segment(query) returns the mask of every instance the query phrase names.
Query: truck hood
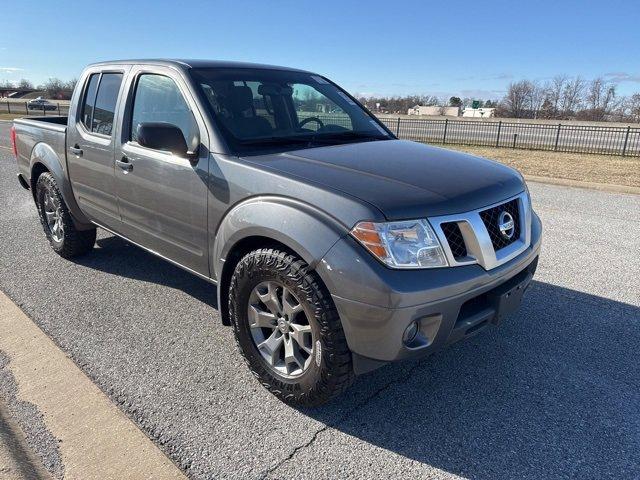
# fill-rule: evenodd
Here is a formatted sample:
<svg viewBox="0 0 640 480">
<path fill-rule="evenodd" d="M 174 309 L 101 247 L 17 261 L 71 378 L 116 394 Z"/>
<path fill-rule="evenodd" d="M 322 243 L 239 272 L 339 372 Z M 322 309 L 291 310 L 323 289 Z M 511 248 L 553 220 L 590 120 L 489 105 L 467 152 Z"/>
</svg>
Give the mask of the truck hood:
<svg viewBox="0 0 640 480">
<path fill-rule="evenodd" d="M 520 193 L 525 189 L 521 174 L 502 164 L 471 155 L 403 140 L 387 140 L 320 147 L 268 155 L 245 157 L 245 161 L 349 194 L 377 207 L 388 220 L 419 218 L 464 212 L 495 203 Z"/>
</svg>

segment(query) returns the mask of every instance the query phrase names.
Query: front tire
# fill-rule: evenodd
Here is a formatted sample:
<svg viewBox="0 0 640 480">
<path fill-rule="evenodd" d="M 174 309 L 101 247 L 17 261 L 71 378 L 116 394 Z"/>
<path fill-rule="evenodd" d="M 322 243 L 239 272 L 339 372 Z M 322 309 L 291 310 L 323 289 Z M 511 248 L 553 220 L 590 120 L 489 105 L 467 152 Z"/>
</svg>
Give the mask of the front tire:
<svg viewBox="0 0 640 480">
<path fill-rule="evenodd" d="M 266 389 L 282 400 L 292 405 L 306 407 L 322 404 L 346 390 L 354 380 L 352 361 L 340 320 L 330 295 L 315 272 L 311 271 L 304 261 L 289 253 L 275 249 L 259 249 L 244 256 L 237 264 L 231 280 L 229 295 L 230 316 L 238 346 L 250 369 Z"/>
<path fill-rule="evenodd" d="M 46 236 L 53 250 L 62 257 L 68 259 L 82 255 L 92 250 L 96 239 L 96 229 L 82 230 L 76 229 L 66 204 L 52 174 L 44 171 L 38 178 L 36 185 L 36 203 L 40 219 Z"/>
</svg>

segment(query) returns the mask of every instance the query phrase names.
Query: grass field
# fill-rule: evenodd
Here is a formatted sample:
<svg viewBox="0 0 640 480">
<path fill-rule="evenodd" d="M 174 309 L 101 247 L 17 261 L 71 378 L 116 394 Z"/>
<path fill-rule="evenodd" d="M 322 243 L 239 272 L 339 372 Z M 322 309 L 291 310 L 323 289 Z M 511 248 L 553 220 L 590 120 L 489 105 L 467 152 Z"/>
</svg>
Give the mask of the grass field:
<svg viewBox="0 0 640 480">
<path fill-rule="evenodd" d="M 543 151 L 485 147 L 447 145 L 447 148 L 462 151 L 492 159 L 516 168 L 525 175 L 565 179 L 583 182 L 589 182 L 636 187 L 640 187 L 640 158 L 603 155 L 562 153 Z"/>
</svg>

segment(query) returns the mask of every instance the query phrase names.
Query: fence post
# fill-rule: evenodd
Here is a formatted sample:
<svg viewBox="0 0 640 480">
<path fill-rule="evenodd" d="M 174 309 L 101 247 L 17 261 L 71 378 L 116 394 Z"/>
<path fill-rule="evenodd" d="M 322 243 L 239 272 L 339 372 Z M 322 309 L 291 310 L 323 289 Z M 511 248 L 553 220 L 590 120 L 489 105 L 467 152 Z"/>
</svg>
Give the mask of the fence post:
<svg viewBox="0 0 640 480">
<path fill-rule="evenodd" d="M 441 143 L 445 144 L 446 142 L 447 131 L 448 125 L 448 119 L 445 119 L 445 125 L 444 127 L 443 142 Z"/>
<path fill-rule="evenodd" d="M 8 113 L 11 114 L 10 102 L 8 101 L 7 100 L 7 105 Z"/>
<path fill-rule="evenodd" d="M 43 114 L 43 116 L 46 116 L 46 109 L 44 103 L 42 106 Z"/>
<path fill-rule="evenodd" d="M 631 127 L 629 125 L 626 130 L 625 138 L 624 143 L 622 154 L 622 156 L 626 156 L 626 152 L 628 141 L 630 130 Z"/>
<path fill-rule="evenodd" d="M 497 134 L 496 143 L 496 148 L 499 147 L 500 135 L 501 131 L 502 121 L 499 121 Z"/>
<path fill-rule="evenodd" d="M 27 101 L 23 102 L 25 103 L 25 115 L 29 116 L 27 115 L 29 115 L 28 107 L 28 103 Z"/>
<path fill-rule="evenodd" d="M 516 146 L 516 143 L 518 134 L 516 133 L 514 133 L 513 142 L 513 147 L 515 150 Z"/>
<path fill-rule="evenodd" d="M 557 151 L 559 142 L 560 131 L 561 129 L 561 125 L 559 122 L 558 127 L 555 142 L 554 151 Z"/>
<path fill-rule="evenodd" d="M 401 119 L 399 116 L 397 119 L 396 134 L 396 136 L 399 137 L 400 123 Z"/>
</svg>

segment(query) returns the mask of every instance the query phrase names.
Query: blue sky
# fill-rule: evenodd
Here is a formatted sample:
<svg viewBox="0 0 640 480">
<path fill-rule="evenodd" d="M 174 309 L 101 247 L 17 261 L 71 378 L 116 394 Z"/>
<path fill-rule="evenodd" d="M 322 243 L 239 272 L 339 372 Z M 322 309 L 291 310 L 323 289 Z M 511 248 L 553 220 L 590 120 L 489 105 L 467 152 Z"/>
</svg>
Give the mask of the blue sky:
<svg viewBox="0 0 640 480">
<path fill-rule="evenodd" d="M 211 1 L 207 2 L 119 1 L 38 1 L 16 0 L 0 15 L 0 80 L 26 77 L 39 84 L 51 76 L 67 79 L 78 76 L 85 64 L 100 60 L 151 57 L 225 59 L 277 64 L 308 69 L 325 74 L 355 94 L 453 94 L 481 98 L 499 98 L 510 81 L 525 78 L 543 81 L 559 73 L 587 77 L 604 76 L 617 83 L 620 94 L 640 92 L 640 1 L 468 1 L 300 1 Z"/>
</svg>

